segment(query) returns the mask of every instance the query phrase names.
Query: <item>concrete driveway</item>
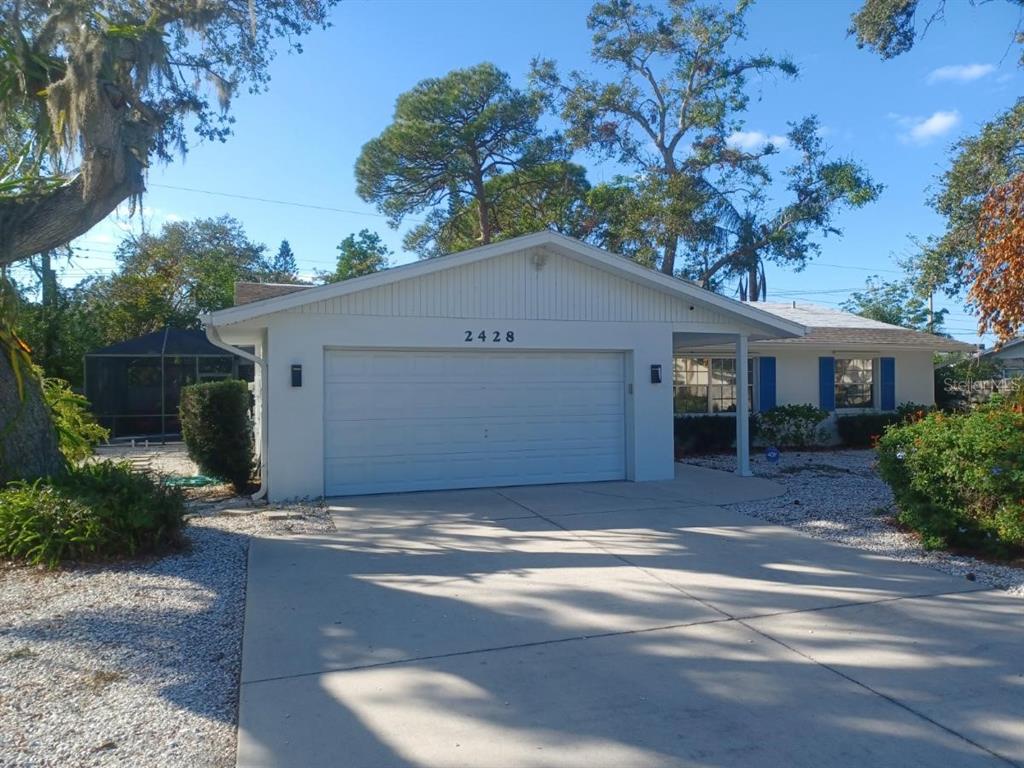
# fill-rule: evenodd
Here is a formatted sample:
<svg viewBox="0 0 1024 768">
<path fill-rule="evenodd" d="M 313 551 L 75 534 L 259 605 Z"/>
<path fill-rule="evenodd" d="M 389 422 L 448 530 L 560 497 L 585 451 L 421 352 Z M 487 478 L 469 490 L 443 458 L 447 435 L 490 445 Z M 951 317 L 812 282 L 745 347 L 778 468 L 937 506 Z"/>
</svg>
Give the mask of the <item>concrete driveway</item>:
<svg viewBox="0 0 1024 768">
<path fill-rule="evenodd" d="M 711 766 L 1024 766 L 1024 602 L 935 571 L 824 542 L 713 505 L 774 495 L 782 489 L 770 482 L 687 467 L 675 483 L 613 483 L 408 494 L 336 500 L 335 535 L 256 540 L 251 545 L 241 691 L 238 764 L 242 766 L 492 768 Z"/>
</svg>

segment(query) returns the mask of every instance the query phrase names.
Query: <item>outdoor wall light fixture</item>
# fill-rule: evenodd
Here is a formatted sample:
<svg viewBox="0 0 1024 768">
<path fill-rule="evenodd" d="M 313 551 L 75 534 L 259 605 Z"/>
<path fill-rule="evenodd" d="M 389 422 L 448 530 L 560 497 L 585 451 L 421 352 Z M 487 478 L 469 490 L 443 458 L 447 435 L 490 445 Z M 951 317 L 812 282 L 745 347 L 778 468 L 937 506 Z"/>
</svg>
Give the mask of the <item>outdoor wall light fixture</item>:
<svg viewBox="0 0 1024 768">
<path fill-rule="evenodd" d="M 291 387 L 302 387 L 302 364 L 293 364 L 291 367 Z"/>
<path fill-rule="evenodd" d="M 652 364 L 650 367 L 650 380 L 652 384 L 660 384 L 662 381 L 662 366 L 659 364 Z"/>
</svg>

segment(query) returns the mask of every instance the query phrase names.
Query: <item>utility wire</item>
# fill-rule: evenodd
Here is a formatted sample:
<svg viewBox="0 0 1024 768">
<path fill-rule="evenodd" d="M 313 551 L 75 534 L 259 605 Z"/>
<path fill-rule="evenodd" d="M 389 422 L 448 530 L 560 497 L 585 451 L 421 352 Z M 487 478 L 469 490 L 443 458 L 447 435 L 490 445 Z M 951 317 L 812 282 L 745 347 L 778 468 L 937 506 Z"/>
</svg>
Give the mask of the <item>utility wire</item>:
<svg viewBox="0 0 1024 768">
<path fill-rule="evenodd" d="M 154 183 L 147 186 L 210 195 L 278 205 L 282 205 L 307 209 L 381 218 L 388 218 L 384 214 L 313 204 L 267 198 L 188 187 Z M 423 220 L 411 218 L 407 220 L 418 222 Z"/>
</svg>

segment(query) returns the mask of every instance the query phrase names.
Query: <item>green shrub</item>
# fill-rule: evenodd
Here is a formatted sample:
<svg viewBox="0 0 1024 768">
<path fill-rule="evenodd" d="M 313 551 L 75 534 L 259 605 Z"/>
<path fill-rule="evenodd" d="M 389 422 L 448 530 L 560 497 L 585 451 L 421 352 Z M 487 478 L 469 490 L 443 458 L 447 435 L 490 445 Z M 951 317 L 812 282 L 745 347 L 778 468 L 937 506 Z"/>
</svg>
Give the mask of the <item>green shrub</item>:
<svg viewBox="0 0 1024 768">
<path fill-rule="evenodd" d="M 202 473 L 229 481 L 239 493 L 244 492 L 249 484 L 254 466 L 253 448 L 254 444 L 253 432 L 249 411 L 250 396 L 247 383 L 237 380 L 226 380 L 217 382 L 197 384 L 183 388 L 180 400 L 180 420 L 183 438 L 190 456 L 196 463 Z"/>
<path fill-rule="evenodd" d="M 707 416 L 696 416 L 676 417 L 674 423 L 674 434 L 677 453 L 683 455 L 700 455 L 729 452 L 735 447 L 736 425 L 735 417 L 705 415 Z"/>
<path fill-rule="evenodd" d="M 838 416 L 836 420 L 837 431 L 844 446 L 857 448 L 874 446 L 884 432 L 885 428 L 903 421 L 896 413 L 874 412 Z"/>
<path fill-rule="evenodd" d="M 889 425 L 922 419 L 935 408 L 907 401 L 902 404 L 893 412 L 870 412 L 838 416 L 836 421 L 837 431 L 844 446 L 851 447 L 873 447 Z"/>
<path fill-rule="evenodd" d="M 765 443 L 781 448 L 805 448 L 820 444 L 825 440 L 824 431 L 820 425 L 828 416 L 827 412 L 809 404 L 778 406 L 757 415 L 755 428 L 758 438 Z"/>
<path fill-rule="evenodd" d="M 99 462 L 71 469 L 67 474 L 55 478 L 10 483 L 0 491 L 0 556 L 49 566 L 68 561 L 100 560 L 154 553 L 166 550 L 179 542 L 185 509 L 182 492 L 161 485 L 145 475 L 134 473 L 127 463 Z"/>
<path fill-rule="evenodd" d="M 89 410 L 89 402 L 85 397 L 74 392 L 66 381 L 56 378 L 42 377 L 43 398 L 49 407 L 58 436 L 59 449 L 69 463 L 77 463 L 93 455 L 95 446 L 109 438 L 109 431 L 98 424 Z"/>
<path fill-rule="evenodd" d="M 901 522 L 920 532 L 926 548 L 957 546 L 1003 554 L 1024 548 L 1024 415 L 1010 408 L 987 407 L 960 414 L 932 413 L 917 421 L 889 427 L 878 444 L 880 474 L 893 490 Z"/>
</svg>

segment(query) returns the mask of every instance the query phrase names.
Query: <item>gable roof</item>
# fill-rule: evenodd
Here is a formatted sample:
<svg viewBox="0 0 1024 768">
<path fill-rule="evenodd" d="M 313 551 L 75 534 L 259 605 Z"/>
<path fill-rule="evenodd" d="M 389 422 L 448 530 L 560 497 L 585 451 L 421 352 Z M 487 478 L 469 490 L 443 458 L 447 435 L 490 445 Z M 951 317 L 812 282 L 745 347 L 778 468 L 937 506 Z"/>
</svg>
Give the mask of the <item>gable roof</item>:
<svg viewBox="0 0 1024 768">
<path fill-rule="evenodd" d="M 767 331 L 773 337 L 803 336 L 805 328 L 797 322 L 768 313 L 757 307 L 706 290 L 689 281 L 678 279 L 569 237 L 548 231 L 543 231 L 444 256 L 395 267 L 372 274 L 336 283 L 300 290 L 211 313 L 201 318 L 205 325 L 222 326 L 243 322 L 304 305 L 438 272 L 533 248 L 545 248 L 562 255 L 588 263 L 626 279 L 687 300 L 696 301 Z"/>
<path fill-rule="evenodd" d="M 1007 342 L 1000 346 L 983 351 L 980 356 L 984 358 L 999 357 L 1004 357 L 1008 353 L 1017 353 L 1024 354 L 1024 349 L 1019 349 L 1024 343 L 1024 338 L 1018 338 Z"/>
<path fill-rule="evenodd" d="M 783 343 L 818 344 L 836 346 L 893 346 L 941 351 L 974 351 L 973 345 L 953 339 L 885 323 L 837 309 L 809 304 L 757 302 L 763 310 L 779 317 L 799 322 L 808 328 L 808 333 L 801 338 L 772 340 L 766 343 Z"/>
</svg>

